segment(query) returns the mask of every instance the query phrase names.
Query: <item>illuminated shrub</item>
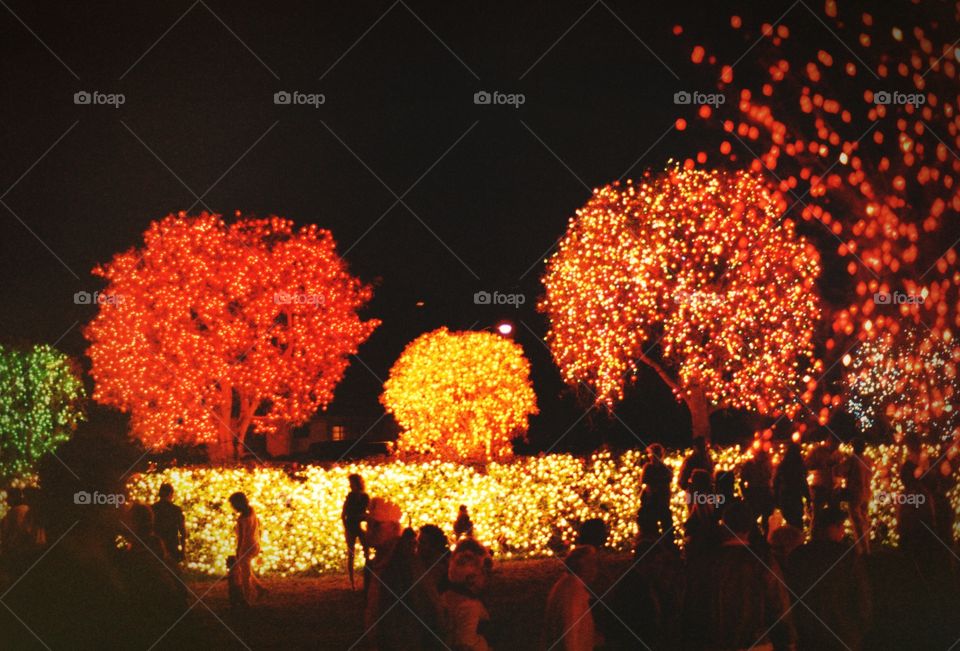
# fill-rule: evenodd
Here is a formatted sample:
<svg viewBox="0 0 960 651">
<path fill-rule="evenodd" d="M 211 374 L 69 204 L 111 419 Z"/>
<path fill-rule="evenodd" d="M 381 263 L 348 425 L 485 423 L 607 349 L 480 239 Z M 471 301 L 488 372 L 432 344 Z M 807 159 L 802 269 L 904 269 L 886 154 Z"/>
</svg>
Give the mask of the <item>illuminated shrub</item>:
<svg viewBox="0 0 960 651">
<path fill-rule="evenodd" d="M 528 416 L 537 413 L 536 399 L 529 376 L 530 366 L 520 346 L 509 339 L 487 332 L 452 332 L 442 328 L 420 336 L 407 346 L 392 368 L 381 399 L 388 413 L 392 413 L 403 429 L 398 444 L 400 451 L 435 455 L 444 460 L 484 461 L 509 457 L 512 453 L 511 439 L 525 434 L 528 428 Z"/>
<path fill-rule="evenodd" d="M 233 526 L 235 517 L 226 499 L 237 489 L 247 493 L 263 524 L 262 572 L 278 574 L 341 571 L 347 566 L 340 511 L 348 489 L 347 475 L 355 472 L 364 476 L 370 496 L 387 497 L 403 509 L 403 524 L 416 527 L 433 522 L 451 535 L 459 504 L 469 505 L 477 538 L 492 548 L 499 559 L 551 556 L 561 547 L 575 542 L 577 526 L 588 518 L 601 517 L 610 529 L 609 546 L 620 551 L 630 551 L 635 537 L 643 454 L 630 450 L 617 459 L 605 452 L 584 459 L 564 454 L 514 458 L 510 463 L 489 463 L 485 472 L 457 463 L 437 461 L 411 463 L 401 461 L 352 463 L 328 468 L 310 466 L 289 473 L 275 466 L 246 469 L 180 468 L 134 476 L 129 483 L 130 500 L 152 503 L 162 481 L 173 483 L 184 509 L 190 534 L 187 563 L 192 570 L 208 574 L 223 574 L 226 557 L 234 552 Z M 897 469 L 904 452 L 900 445 L 867 448 L 876 470 L 872 485 L 876 495 L 902 492 Z M 896 544 L 896 503 L 876 498 L 871 506 L 874 542 Z M 665 460 L 675 473 L 671 507 L 678 526 L 687 517 L 684 495 L 675 484 L 683 454 L 673 451 Z M 714 452 L 717 469 L 730 470 L 740 465 L 745 458 L 737 448 Z M 955 509 L 960 507 L 960 487 L 949 494 Z M 772 456 L 777 463 L 782 450 L 774 446 Z"/>
</svg>

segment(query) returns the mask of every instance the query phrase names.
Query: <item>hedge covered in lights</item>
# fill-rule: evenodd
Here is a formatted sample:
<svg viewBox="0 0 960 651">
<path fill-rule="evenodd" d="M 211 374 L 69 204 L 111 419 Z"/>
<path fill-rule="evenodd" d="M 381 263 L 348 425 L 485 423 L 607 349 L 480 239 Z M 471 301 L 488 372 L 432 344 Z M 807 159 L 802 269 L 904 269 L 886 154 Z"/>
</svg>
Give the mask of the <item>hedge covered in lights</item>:
<svg viewBox="0 0 960 651">
<path fill-rule="evenodd" d="M 610 528 L 610 546 L 627 552 L 637 532 L 635 517 L 638 508 L 642 452 L 631 450 L 618 457 L 601 451 L 586 459 L 563 454 L 518 458 L 508 463 L 492 463 L 484 470 L 450 462 L 362 462 L 329 467 L 309 466 L 294 470 L 276 467 L 222 469 L 201 467 L 171 469 L 134 476 L 129 486 L 130 499 L 152 504 L 160 484 L 168 480 L 177 490 L 177 500 L 184 508 L 189 530 L 188 569 L 207 574 L 223 574 L 227 555 L 233 554 L 233 515 L 226 498 L 237 489 L 246 492 L 259 515 L 264 530 L 260 572 L 279 575 L 342 571 L 347 563 L 339 512 L 348 488 L 347 475 L 356 472 L 364 476 L 369 494 L 390 498 L 403 508 L 403 526 L 439 525 L 450 535 L 459 504 L 468 504 L 475 527 L 475 535 L 501 559 L 551 556 L 573 543 L 578 524 L 587 518 L 602 517 Z M 874 494 L 899 492 L 900 485 L 896 470 L 904 453 L 899 446 L 883 446 L 867 451 L 878 469 L 874 478 Z M 873 500 L 874 540 L 896 545 L 895 519 L 896 507 L 891 500 Z M 742 454 L 734 448 L 714 453 L 717 469 L 732 469 L 742 462 Z M 685 517 L 684 495 L 675 487 L 672 508 L 678 525 Z M 683 456 L 679 451 L 667 457 L 676 479 Z M 954 506 L 960 509 L 960 490 L 950 494 Z"/>
</svg>

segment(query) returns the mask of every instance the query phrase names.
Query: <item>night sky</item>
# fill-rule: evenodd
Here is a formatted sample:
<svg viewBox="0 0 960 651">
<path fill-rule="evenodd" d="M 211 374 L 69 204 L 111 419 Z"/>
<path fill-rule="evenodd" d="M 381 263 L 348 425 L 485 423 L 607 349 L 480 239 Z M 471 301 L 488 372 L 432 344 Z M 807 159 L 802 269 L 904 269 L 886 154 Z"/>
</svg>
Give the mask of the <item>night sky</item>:
<svg viewBox="0 0 960 651">
<path fill-rule="evenodd" d="M 354 274 L 376 288 L 368 314 L 384 320 L 350 366 L 332 408 L 378 415 L 381 382 L 405 345 L 419 334 L 444 325 L 454 329 L 491 327 L 503 318 L 516 322 L 517 338 L 531 359 L 541 412 L 531 425 L 532 449 L 564 449 L 606 441 L 627 445 L 639 438 L 685 445 L 689 416 L 652 373 L 641 377 L 613 419 L 590 413 L 565 389 L 542 341 L 547 325 L 536 309 L 544 258 L 594 187 L 689 155 L 703 145 L 671 127 L 676 117 L 695 108 L 673 106 L 674 91 L 712 88 L 690 62 L 688 36 L 726 22 L 731 13 L 761 13 L 772 23 L 792 5 L 785 3 L 506 2 L 502 3 L 255 3 L 212 0 L 153 3 L 58 3 L 13 1 L 0 10 L 3 148 L 0 171 L 2 229 L 0 334 L 8 343 L 51 343 L 86 362 L 81 329 L 96 308 L 73 303 L 74 292 L 101 288 L 89 270 L 121 250 L 137 245 L 150 221 L 179 210 L 283 216 L 331 229 Z M 274 105 L 272 95 L 280 90 L 325 94 L 322 107 Z M 525 94 L 523 107 L 474 105 L 473 95 L 480 90 Z M 81 90 L 124 94 L 121 107 L 74 105 L 73 94 Z M 834 39 L 808 12 L 798 8 L 790 26 L 810 39 Z M 523 307 L 474 305 L 475 291 L 523 294 Z M 744 30 L 718 45 L 733 59 L 747 50 L 758 36 Z M 748 56 L 738 73 L 745 84 L 757 71 Z M 687 30 L 683 40 L 670 33 L 677 21 Z"/>
</svg>

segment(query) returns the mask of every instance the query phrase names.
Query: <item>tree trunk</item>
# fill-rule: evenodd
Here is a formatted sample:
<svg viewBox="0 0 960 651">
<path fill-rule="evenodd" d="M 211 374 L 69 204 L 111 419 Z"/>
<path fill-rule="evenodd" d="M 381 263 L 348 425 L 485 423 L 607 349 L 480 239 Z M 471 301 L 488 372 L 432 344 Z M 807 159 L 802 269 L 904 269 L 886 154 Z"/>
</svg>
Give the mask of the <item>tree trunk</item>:
<svg viewBox="0 0 960 651">
<path fill-rule="evenodd" d="M 222 423 L 218 417 L 217 422 L 217 440 L 207 444 L 208 458 L 211 464 L 224 464 L 235 460 L 236 455 L 234 442 L 235 438 L 233 434 L 229 419 Z"/>
<path fill-rule="evenodd" d="M 212 464 L 224 464 L 236 460 L 235 436 L 233 430 L 232 407 L 232 388 L 224 383 L 221 386 L 221 401 L 218 412 L 214 410 L 213 414 L 217 428 L 217 439 L 207 444 L 208 461 Z"/>
<path fill-rule="evenodd" d="M 686 396 L 685 401 L 691 415 L 692 432 L 694 438 L 703 437 L 709 446 L 711 438 L 711 429 L 709 417 L 711 412 L 710 406 L 701 387 L 695 385 L 686 391 L 682 390 L 677 381 L 672 378 L 661 365 L 641 352 L 639 359 L 656 371 L 663 381 L 677 394 L 682 394 Z"/>
<path fill-rule="evenodd" d="M 708 445 L 711 439 L 710 410 L 706 397 L 703 391 L 700 387 L 693 387 L 687 392 L 686 403 L 691 415 L 692 432 L 694 438 L 703 437 Z"/>
</svg>

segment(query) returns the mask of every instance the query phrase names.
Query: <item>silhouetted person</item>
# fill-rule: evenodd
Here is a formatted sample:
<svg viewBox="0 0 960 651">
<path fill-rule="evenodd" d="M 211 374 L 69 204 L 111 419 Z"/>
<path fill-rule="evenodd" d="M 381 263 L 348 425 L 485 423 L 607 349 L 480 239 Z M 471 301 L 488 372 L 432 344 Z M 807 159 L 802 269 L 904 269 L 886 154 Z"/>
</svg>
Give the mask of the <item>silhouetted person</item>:
<svg viewBox="0 0 960 651">
<path fill-rule="evenodd" d="M 172 485 L 164 482 L 160 487 L 158 494 L 159 499 L 153 506 L 156 533 L 163 542 L 169 555 L 176 564 L 185 561 L 185 554 L 187 535 L 183 510 L 173 502 L 174 496 L 174 490 Z"/>
<path fill-rule="evenodd" d="M 676 648 L 679 634 L 678 629 L 684 585 L 683 563 L 674 541 L 661 539 L 656 521 L 640 518 L 634 561 L 627 574 L 613 588 L 609 596 L 603 598 L 608 607 L 600 606 L 594 608 L 599 628 L 605 638 L 606 648 L 625 649 L 649 648 L 654 650 Z"/>
<path fill-rule="evenodd" d="M 752 512 L 743 502 L 733 502 L 725 507 L 721 520 L 727 539 L 715 552 L 698 558 L 690 563 L 684 606 L 683 647 L 689 649 L 745 649 L 771 645 L 775 649 L 789 649 L 796 639 L 788 609 L 790 605 L 780 568 L 770 556 L 749 547 L 749 539 L 756 528 Z"/>
<path fill-rule="evenodd" d="M 458 512 L 458 515 L 454 524 L 454 532 L 455 538 L 459 539 L 463 537 L 469 537 L 473 535 L 473 524 L 468 512 L 466 505 L 460 505 Z"/>
<path fill-rule="evenodd" d="M 546 607 L 543 642 L 542 649 L 559 649 L 565 651 L 593 651 L 597 641 L 594 619 L 590 605 L 592 588 L 598 572 L 597 549 L 590 545 L 574 548 L 563 561 L 567 571 L 553 586 L 548 596 Z"/>
<path fill-rule="evenodd" d="M 774 510 L 774 502 L 772 490 L 772 479 L 773 471 L 769 453 L 762 448 L 754 451 L 751 457 L 743 465 L 741 469 L 741 488 L 744 499 L 754 516 L 760 520 L 762 532 L 766 533 L 768 529 L 768 519 Z"/>
<path fill-rule="evenodd" d="M 412 529 L 406 528 L 379 566 L 370 586 L 370 594 L 377 594 L 375 626 L 375 643 L 378 651 L 419 651 L 436 648 L 439 644 L 440 616 L 439 595 L 431 589 L 425 577 L 426 571 L 417 554 L 417 536 Z M 377 550 L 377 560 L 381 560 L 381 552 Z"/>
<path fill-rule="evenodd" d="M 773 482 L 774 495 L 776 504 L 787 522 L 795 528 L 802 530 L 805 504 L 810 502 L 810 489 L 807 477 L 807 469 L 804 462 L 800 445 L 794 441 L 787 445 L 786 451 L 775 471 Z"/>
<path fill-rule="evenodd" d="M 18 488 L 8 488 L 7 493 L 7 500 L 8 510 L 0 522 L 0 578 L 1 582 L 5 575 L 12 581 L 19 577 L 20 573 L 28 566 L 27 561 L 32 557 L 35 547 L 33 537 L 29 527 L 29 508 L 24 500 L 23 491 Z"/>
<path fill-rule="evenodd" d="M 356 542 L 360 541 L 365 562 L 369 562 L 369 550 L 362 524 L 365 520 L 370 499 L 365 490 L 363 479 L 359 474 L 351 474 L 349 478 L 350 490 L 344 502 L 341 514 L 341 519 L 343 524 L 347 549 L 347 566 L 351 587 L 355 589 L 354 570 Z"/>
<path fill-rule="evenodd" d="M 922 476 L 917 476 L 920 471 L 908 471 L 902 473 L 904 481 L 903 492 L 898 496 L 897 515 L 897 529 L 900 547 L 905 553 L 919 563 L 924 564 L 935 556 L 940 557 L 939 543 L 935 533 L 936 522 L 932 496 L 922 480 Z"/>
<path fill-rule="evenodd" d="M 417 537 L 417 554 L 426 573 L 426 577 L 422 580 L 438 595 L 448 588 L 447 577 L 450 553 L 449 542 L 443 531 L 436 525 L 429 524 L 421 527 Z"/>
<path fill-rule="evenodd" d="M 866 445 L 863 439 L 857 438 L 852 442 L 853 454 L 843 462 L 843 474 L 846 480 L 845 494 L 857 552 L 861 554 L 870 554 L 870 531 L 869 506 L 872 495 L 871 482 L 873 474 L 872 464 L 868 458 L 864 456 Z"/>
<path fill-rule="evenodd" d="M 686 551 L 688 558 L 716 547 L 720 543 L 719 516 L 718 505 L 719 497 L 714 494 L 711 477 L 705 470 L 698 468 L 693 473 L 689 485 L 690 489 L 686 496 L 689 501 L 689 515 L 684 524 L 684 530 L 686 541 Z"/>
<path fill-rule="evenodd" d="M 608 536 L 608 531 L 606 523 L 600 518 L 592 518 L 585 521 L 580 525 L 576 542 L 577 545 L 590 545 L 599 550 L 605 547 Z"/>
<path fill-rule="evenodd" d="M 480 597 L 485 587 L 490 569 L 491 561 L 486 549 L 472 538 L 464 538 L 458 544 L 451 557 L 448 572 L 449 588 L 441 597 L 441 627 L 446 647 L 458 651 L 489 651 L 488 632 L 490 625 L 490 616 Z"/>
<path fill-rule="evenodd" d="M 841 461 L 841 457 L 837 445 L 837 440 L 832 434 L 822 443 L 814 448 L 807 456 L 805 464 L 811 476 L 810 485 L 813 507 L 814 520 L 818 511 L 829 506 L 837 506 L 839 501 L 836 494 L 836 470 Z"/>
<path fill-rule="evenodd" d="M 0 553 L 5 553 L 10 545 L 14 543 L 18 536 L 22 536 L 25 531 L 26 518 L 28 507 L 25 503 L 22 488 L 7 488 L 6 499 L 8 510 L 0 522 Z"/>
<path fill-rule="evenodd" d="M 935 515 L 935 530 L 937 535 L 949 549 L 954 546 L 954 524 L 957 514 L 949 497 L 957 484 L 955 473 L 955 461 L 951 461 L 945 449 L 937 466 L 927 474 L 929 489 L 932 497 Z"/>
<path fill-rule="evenodd" d="M 379 497 L 374 497 L 370 501 L 367 513 L 366 541 L 369 547 L 374 550 L 374 555 L 369 562 L 364 565 L 364 586 L 366 593 L 365 624 L 366 629 L 372 635 L 374 640 L 378 639 L 379 618 L 381 613 L 381 593 L 384 592 L 383 577 L 394 550 L 401 540 L 402 527 L 400 523 L 402 512 L 396 504 Z"/>
<path fill-rule="evenodd" d="M 736 476 L 734 470 L 716 470 L 714 477 L 714 484 L 717 495 L 722 498 L 722 502 L 725 506 L 733 502 L 737 499 L 735 493 Z"/>
<path fill-rule="evenodd" d="M 714 471 L 714 464 L 710 456 L 706 441 L 703 437 L 695 437 L 693 440 L 693 449 L 690 454 L 686 457 L 681 467 L 678 477 L 678 483 L 680 488 L 689 494 L 693 491 L 692 481 L 692 477 L 695 470 L 699 469 L 704 471 L 712 478 Z M 688 501 L 688 506 L 692 506 L 692 502 Z"/>
<path fill-rule="evenodd" d="M 906 454 L 904 461 L 900 468 L 900 477 L 901 481 L 904 486 L 910 485 L 914 480 L 920 481 L 925 477 L 928 466 L 928 459 L 922 449 L 920 436 L 914 433 L 910 433 L 905 436 L 904 443 Z"/>
<path fill-rule="evenodd" d="M 37 551 L 46 547 L 48 542 L 46 523 L 41 506 L 42 498 L 41 492 L 39 488 L 31 485 L 23 490 L 23 497 L 24 503 L 27 507 L 26 516 L 26 528 L 29 533 L 31 542 Z"/>
<path fill-rule="evenodd" d="M 845 539 L 844 528 L 846 514 L 840 508 L 830 507 L 821 512 L 812 541 L 796 549 L 788 558 L 786 574 L 792 592 L 802 597 L 803 603 L 793 610 L 801 649 L 823 650 L 860 649 L 871 614 L 872 604 L 870 585 L 860 557 L 851 551 L 852 543 Z"/>
<path fill-rule="evenodd" d="M 661 445 L 655 443 L 646 447 L 650 458 L 643 468 L 642 477 L 643 490 L 641 496 L 641 511 L 651 514 L 661 532 L 666 537 L 672 537 L 673 527 L 673 521 L 670 506 L 672 471 L 663 461 L 664 449 Z"/>
<path fill-rule="evenodd" d="M 783 521 L 780 525 L 770 531 L 767 536 L 770 552 L 782 569 L 786 566 L 787 560 L 792 552 L 803 544 L 805 540 L 805 535 L 803 531 L 787 522 Z"/>
<path fill-rule="evenodd" d="M 229 501 L 233 509 L 238 513 L 235 528 L 236 541 L 235 580 L 245 606 L 251 606 L 267 591 L 254 574 L 252 563 L 261 553 L 261 532 L 260 523 L 253 508 L 249 503 L 247 496 L 241 492 L 235 492 L 230 496 Z"/>
<path fill-rule="evenodd" d="M 144 504 L 134 504 L 130 510 L 129 546 L 122 560 L 124 578 L 137 626 L 147 638 L 158 638 L 186 611 L 185 587 L 179 580 L 170 566 L 171 560 L 162 541 L 155 531 L 154 513 L 150 507 Z"/>
</svg>

